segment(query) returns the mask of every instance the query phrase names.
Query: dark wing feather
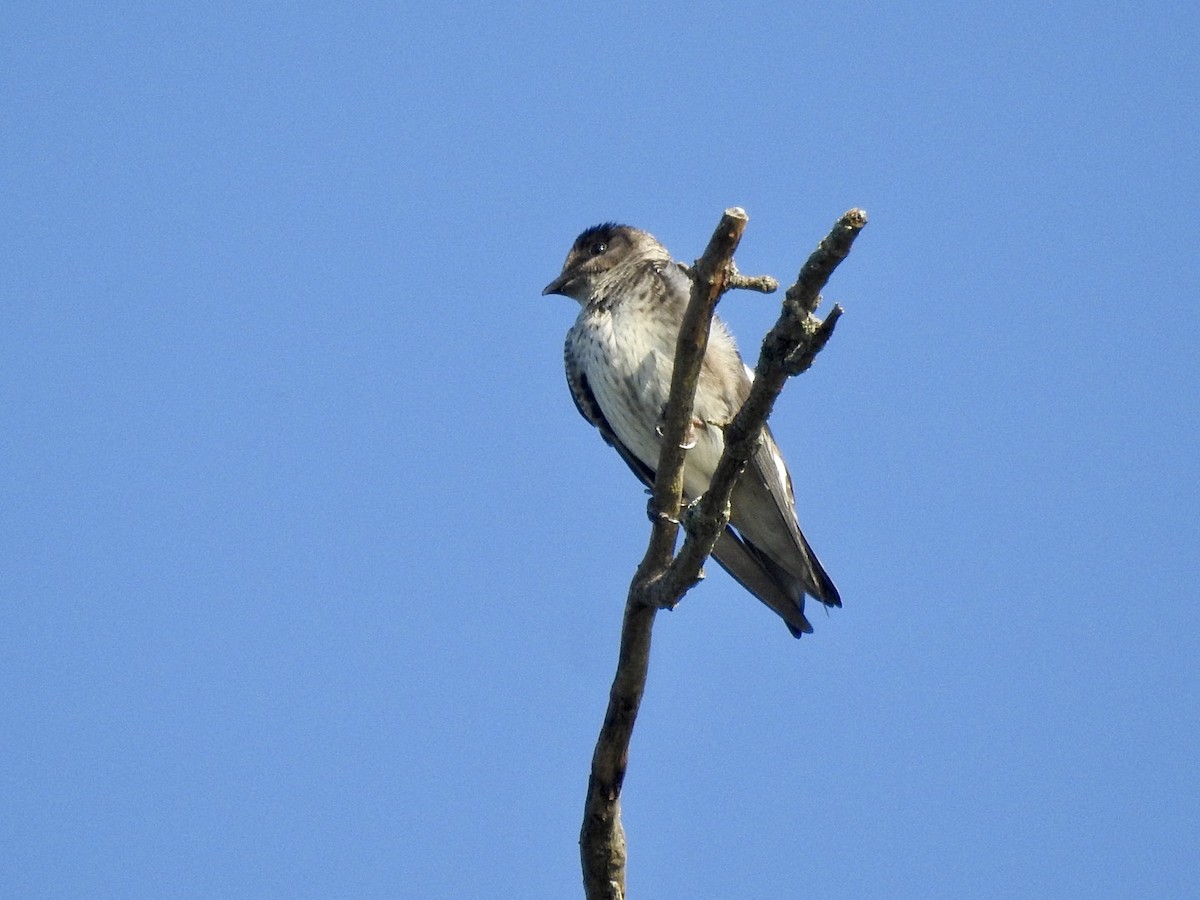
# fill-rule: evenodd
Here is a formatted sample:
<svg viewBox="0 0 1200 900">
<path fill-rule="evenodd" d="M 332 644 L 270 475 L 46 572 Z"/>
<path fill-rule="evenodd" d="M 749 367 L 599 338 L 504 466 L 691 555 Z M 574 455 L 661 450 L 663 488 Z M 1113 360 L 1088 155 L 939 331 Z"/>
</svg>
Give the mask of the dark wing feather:
<svg viewBox="0 0 1200 900">
<path fill-rule="evenodd" d="M 714 559 L 742 586 L 781 617 L 793 635 L 798 638 L 804 633 L 812 633 L 813 629 L 803 612 L 803 593 L 797 600 L 788 595 L 782 587 L 789 579 L 781 579 L 781 573 L 773 569 L 771 561 L 739 538 L 732 528 L 727 527 L 717 540 L 712 554 Z"/>
<path fill-rule="evenodd" d="M 783 458 L 768 427 L 763 433 L 763 440 L 751 457 L 733 492 L 731 522 L 747 545 L 769 560 L 772 571 L 779 570 L 792 594 L 799 587 L 828 606 L 841 606 L 838 590 L 805 539 L 796 520 L 796 506 L 790 477 L 775 463 Z"/>
<path fill-rule="evenodd" d="M 732 502 L 732 524 L 746 543 L 770 561 L 772 570 L 777 569 L 810 595 L 829 606 L 841 606 L 841 601 L 836 588 L 813 552 L 798 525 L 791 479 L 776 463 L 782 457 L 768 427 L 764 432 L 764 439 L 751 458 L 733 493 Z"/>
</svg>

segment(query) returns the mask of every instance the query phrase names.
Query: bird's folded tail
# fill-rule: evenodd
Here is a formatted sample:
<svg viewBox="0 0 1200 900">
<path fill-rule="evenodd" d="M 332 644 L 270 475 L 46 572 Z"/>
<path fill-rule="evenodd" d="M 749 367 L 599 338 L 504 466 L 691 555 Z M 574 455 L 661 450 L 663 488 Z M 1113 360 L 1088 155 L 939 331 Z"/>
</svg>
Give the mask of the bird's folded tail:
<svg viewBox="0 0 1200 900">
<path fill-rule="evenodd" d="M 842 602 L 838 591 L 804 536 L 800 531 L 799 539 L 810 570 L 815 579 L 815 585 L 809 585 L 808 593 L 827 607 L 842 607 Z"/>
<path fill-rule="evenodd" d="M 812 633 L 813 629 L 804 614 L 804 590 L 798 581 L 757 550 L 740 539 L 734 531 L 727 527 L 715 544 L 712 557 L 741 585 L 781 617 L 794 637 L 798 638 L 805 633 Z"/>
</svg>

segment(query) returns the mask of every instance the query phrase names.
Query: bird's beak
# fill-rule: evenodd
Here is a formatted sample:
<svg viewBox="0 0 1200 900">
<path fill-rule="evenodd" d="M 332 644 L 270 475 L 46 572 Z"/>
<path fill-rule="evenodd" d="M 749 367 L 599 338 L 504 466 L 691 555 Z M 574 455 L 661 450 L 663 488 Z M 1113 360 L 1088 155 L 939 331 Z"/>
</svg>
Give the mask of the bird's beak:
<svg viewBox="0 0 1200 900">
<path fill-rule="evenodd" d="M 564 273 L 547 285 L 542 292 L 543 296 L 554 294 L 569 296 L 565 290 L 572 279 L 565 271 Z"/>
</svg>

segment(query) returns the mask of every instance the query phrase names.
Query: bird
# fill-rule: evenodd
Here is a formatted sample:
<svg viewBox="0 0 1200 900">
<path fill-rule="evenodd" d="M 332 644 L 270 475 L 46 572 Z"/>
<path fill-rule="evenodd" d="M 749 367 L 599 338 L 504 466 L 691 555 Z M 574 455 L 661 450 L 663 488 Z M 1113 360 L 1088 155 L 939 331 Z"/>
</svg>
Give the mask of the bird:
<svg viewBox="0 0 1200 900">
<path fill-rule="evenodd" d="M 544 288 L 542 295 L 563 295 L 580 303 L 578 317 L 566 336 L 564 355 L 567 382 L 577 410 L 615 450 L 646 487 L 652 489 L 659 456 L 661 415 L 669 395 L 677 338 L 690 297 L 691 278 L 654 236 L 634 227 L 608 222 L 585 229 L 574 241 L 559 275 Z M 798 525 L 792 479 L 770 429 L 764 427 L 763 437 L 732 492 L 729 523 L 717 540 L 711 555 L 743 587 L 780 616 L 794 637 L 813 632 L 805 613 L 806 594 L 828 607 L 841 607 L 840 595 Z M 724 427 L 729 424 L 750 392 L 753 372 L 744 363 L 727 326 L 714 316 L 697 387 L 683 474 L 684 501 L 696 500 L 706 491 L 724 448 Z"/>
</svg>

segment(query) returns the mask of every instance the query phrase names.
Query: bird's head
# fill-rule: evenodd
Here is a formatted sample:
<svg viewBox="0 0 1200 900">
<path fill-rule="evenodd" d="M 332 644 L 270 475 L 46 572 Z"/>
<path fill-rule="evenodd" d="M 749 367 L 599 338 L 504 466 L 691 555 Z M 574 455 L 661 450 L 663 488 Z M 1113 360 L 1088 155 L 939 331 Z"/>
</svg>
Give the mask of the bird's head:
<svg viewBox="0 0 1200 900">
<path fill-rule="evenodd" d="M 598 280 L 618 266 L 639 258 L 652 256 L 670 259 L 665 250 L 651 234 L 628 226 L 605 222 L 587 229 L 578 236 L 568 254 L 560 275 L 543 289 L 543 295 L 558 294 L 570 297 L 582 303 L 586 302 Z"/>
</svg>

